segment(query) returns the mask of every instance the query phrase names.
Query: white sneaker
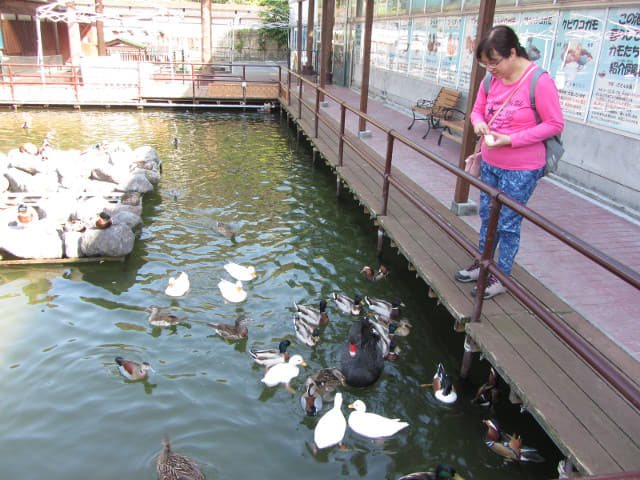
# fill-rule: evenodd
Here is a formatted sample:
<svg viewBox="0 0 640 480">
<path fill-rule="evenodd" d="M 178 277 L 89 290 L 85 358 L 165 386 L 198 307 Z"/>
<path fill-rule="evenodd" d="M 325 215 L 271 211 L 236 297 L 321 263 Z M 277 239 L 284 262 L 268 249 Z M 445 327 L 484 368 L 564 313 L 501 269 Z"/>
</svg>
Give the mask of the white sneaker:
<svg viewBox="0 0 640 480">
<path fill-rule="evenodd" d="M 483 297 L 485 300 L 490 299 L 506 291 L 505 287 L 501 283 L 494 275 L 490 275 L 488 279 L 487 285 L 484 291 L 484 295 Z M 477 287 L 474 287 L 471 291 L 471 295 L 475 297 L 477 291 Z"/>
<path fill-rule="evenodd" d="M 456 280 L 465 283 L 476 281 L 479 277 L 480 265 L 478 261 L 474 261 L 472 265 L 466 269 L 461 270 L 456 272 L 455 277 Z"/>
</svg>

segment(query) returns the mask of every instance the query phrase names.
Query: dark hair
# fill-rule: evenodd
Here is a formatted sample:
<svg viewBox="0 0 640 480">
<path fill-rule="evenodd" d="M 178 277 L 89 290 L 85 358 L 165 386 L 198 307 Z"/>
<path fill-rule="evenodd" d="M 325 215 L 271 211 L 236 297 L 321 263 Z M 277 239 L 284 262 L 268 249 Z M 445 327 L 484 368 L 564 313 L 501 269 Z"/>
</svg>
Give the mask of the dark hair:
<svg viewBox="0 0 640 480">
<path fill-rule="evenodd" d="M 496 52 L 505 59 L 511 55 L 511 49 L 515 48 L 517 56 L 529 59 L 528 54 L 520 42 L 517 35 L 513 29 L 505 25 L 500 25 L 494 27 L 482 37 L 476 49 L 476 59 L 480 60 L 483 52 L 487 58 L 492 58 L 492 51 Z"/>
</svg>

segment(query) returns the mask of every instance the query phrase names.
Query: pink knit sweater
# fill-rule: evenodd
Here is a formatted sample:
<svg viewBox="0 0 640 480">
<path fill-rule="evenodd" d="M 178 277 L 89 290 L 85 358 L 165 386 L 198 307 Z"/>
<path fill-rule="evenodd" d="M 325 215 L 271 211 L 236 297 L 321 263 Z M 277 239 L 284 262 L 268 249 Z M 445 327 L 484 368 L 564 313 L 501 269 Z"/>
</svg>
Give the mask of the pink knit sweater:
<svg viewBox="0 0 640 480">
<path fill-rule="evenodd" d="M 521 85 L 490 125 L 490 130 L 510 136 L 512 145 L 490 149 L 482 142 L 482 159 L 490 165 L 509 170 L 532 170 L 545 166 L 545 148 L 542 141 L 561 132 L 565 126 L 556 86 L 552 78 L 546 73 L 539 77 L 535 90 L 536 108 L 542 122 L 538 124 L 530 102 L 529 95 L 532 73 Z M 479 88 L 471 117 L 472 124 L 482 121 L 488 122 L 519 82 L 506 86 L 502 80 L 494 77 L 491 81 L 487 97 L 482 83 Z M 539 67 L 532 63 L 525 73 Z"/>
</svg>

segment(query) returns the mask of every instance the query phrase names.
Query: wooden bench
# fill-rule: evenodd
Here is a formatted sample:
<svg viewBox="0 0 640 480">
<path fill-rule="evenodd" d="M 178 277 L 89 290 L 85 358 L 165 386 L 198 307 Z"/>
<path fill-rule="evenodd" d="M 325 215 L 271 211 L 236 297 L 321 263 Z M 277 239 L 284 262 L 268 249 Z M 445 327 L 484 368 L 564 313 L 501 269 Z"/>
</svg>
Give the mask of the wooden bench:
<svg viewBox="0 0 640 480">
<path fill-rule="evenodd" d="M 438 140 L 438 145 L 441 145 L 442 138 L 445 137 L 449 138 L 459 143 L 462 143 L 462 136 L 464 131 L 465 121 L 465 114 L 458 110 L 453 109 L 447 118 L 440 120 L 441 131 Z"/>
<path fill-rule="evenodd" d="M 411 129 L 416 120 L 422 120 L 427 122 L 427 130 L 423 137 L 426 138 L 432 128 L 441 128 L 441 120 L 445 119 L 450 117 L 452 111 L 456 106 L 462 95 L 460 92 L 452 90 L 442 87 L 435 99 L 430 100 L 424 99 L 419 99 L 415 105 L 411 107 L 412 111 L 413 119 L 407 129 Z"/>
</svg>

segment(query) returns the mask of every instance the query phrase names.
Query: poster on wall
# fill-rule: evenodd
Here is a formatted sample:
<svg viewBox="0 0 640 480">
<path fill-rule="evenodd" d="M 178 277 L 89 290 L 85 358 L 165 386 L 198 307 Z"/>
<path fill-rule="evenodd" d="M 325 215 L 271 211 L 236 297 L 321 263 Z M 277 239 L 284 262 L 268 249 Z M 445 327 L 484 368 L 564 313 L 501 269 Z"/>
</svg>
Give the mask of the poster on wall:
<svg viewBox="0 0 640 480">
<path fill-rule="evenodd" d="M 438 40 L 440 44 L 438 50 L 438 55 L 440 58 L 440 67 L 438 75 L 438 83 L 455 87 L 458 75 L 458 65 L 460 53 L 460 43 L 462 22 L 460 17 L 440 17 L 438 23 Z"/>
<path fill-rule="evenodd" d="M 511 27 L 513 30 L 518 31 L 519 14 L 515 13 L 504 13 L 502 14 L 496 14 L 494 17 L 494 21 L 493 26 L 501 25 L 505 25 Z"/>
<path fill-rule="evenodd" d="M 602 48 L 598 63 L 594 90 L 590 107 L 588 121 L 634 133 L 640 133 L 640 96 L 638 79 L 640 75 L 639 65 L 640 49 L 640 15 L 638 11 L 630 8 L 610 9 L 606 26 Z"/>
<path fill-rule="evenodd" d="M 414 20 L 412 26 L 409 47 L 409 64 L 408 68 L 409 74 L 418 77 L 422 77 L 424 60 L 427 49 L 427 32 L 426 21 L 422 20 Z"/>
<path fill-rule="evenodd" d="M 463 18 L 463 25 L 462 46 L 460 54 L 460 64 L 459 73 L 460 71 L 458 86 L 459 90 L 465 91 L 469 90 L 471 72 L 475 55 L 475 42 L 477 31 L 478 22 L 476 16 L 468 16 Z"/>
<path fill-rule="evenodd" d="M 438 53 L 440 45 L 440 42 L 438 38 L 438 18 L 432 17 L 427 20 L 427 45 L 424 66 L 424 78 L 432 81 L 437 82 L 439 65 L 439 57 Z"/>
<path fill-rule="evenodd" d="M 562 13 L 559 19 L 553 56 L 551 62 L 550 73 L 554 79 L 559 90 L 561 106 L 565 115 L 583 120 L 585 119 L 594 76 L 596 71 L 597 55 L 600 50 L 601 39 L 604 28 L 604 18 L 605 12 L 601 10 L 587 10 L 583 11 L 566 11 Z"/>
<path fill-rule="evenodd" d="M 555 36 L 555 31 L 558 14 L 557 12 L 528 12 L 522 14 L 520 25 L 517 32 L 521 42 L 527 52 L 529 59 L 543 68 L 547 69 L 549 65 L 551 57 L 553 43 Z"/>
</svg>

